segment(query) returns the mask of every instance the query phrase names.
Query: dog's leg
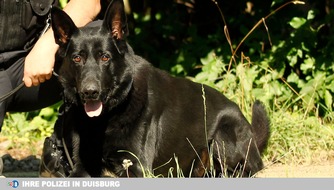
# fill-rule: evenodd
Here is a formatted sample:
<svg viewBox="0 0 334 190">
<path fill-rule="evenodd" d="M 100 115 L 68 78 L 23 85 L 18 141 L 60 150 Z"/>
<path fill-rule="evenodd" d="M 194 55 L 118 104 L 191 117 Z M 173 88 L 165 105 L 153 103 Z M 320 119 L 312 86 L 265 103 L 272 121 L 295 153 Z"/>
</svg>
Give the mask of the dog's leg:
<svg viewBox="0 0 334 190">
<path fill-rule="evenodd" d="M 201 151 L 200 152 L 200 160 L 196 159 L 194 166 L 193 173 L 193 175 L 191 174 L 189 174 L 193 176 L 193 177 L 202 177 L 209 173 L 210 167 L 210 156 L 207 148 L 205 148 Z"/>
<path fill-rule="evenodd" d="M 72 141 L 73 147 L 73 156 L 74 166 L 73 170 L 70 174 L 69 177 L 90 177 L 90 176 L 86 170 L 85 170 L 83 165 L 79 156 L 80 140 L 80 138 L 78 134 L 77 133 L 73 133 L 73 137 Z"/>
<path fill-rule="evenodd" d="M 69 176 L 70 177 L 91 177 L 81 164 L 75 164 L 74 167 L 74 169 Z"/>
<path fill-rule="evenodd" d="M 223 169 L 223 171 L 227 171 L 229 176 L 238 177 L 250 177 L 263 168 L 263 164 L 260 153 L 257 146 L 255 136 L 252 132 L 252 128 L 250 124 L 246 119 L 240 110 L 236 105 L 231 105 L 228 109 L 228 114 L 221 114 L 224 115 L 220 119 L 220 123 L 214 136 L 214 140 L 215 142 L 213 150 L 214 159 L 218 161 Z"/>
</svg>

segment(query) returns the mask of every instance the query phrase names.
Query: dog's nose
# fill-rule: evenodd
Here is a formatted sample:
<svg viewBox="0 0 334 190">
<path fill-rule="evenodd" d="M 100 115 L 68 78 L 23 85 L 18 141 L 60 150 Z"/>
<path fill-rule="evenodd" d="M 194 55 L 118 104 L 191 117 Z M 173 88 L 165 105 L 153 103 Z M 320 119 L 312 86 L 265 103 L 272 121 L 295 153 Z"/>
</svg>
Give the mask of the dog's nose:
<svg viewBox="0 0 334 190">
<path fill-rule="evenodd" d="M 82 95 L 83 95 L 85 99 L 97 99 L 99 94 L 99 91 L 97 86 L 93 84 L 89 84 L 85 85 L 85 86 L 82 91 Z"/>
</svg>

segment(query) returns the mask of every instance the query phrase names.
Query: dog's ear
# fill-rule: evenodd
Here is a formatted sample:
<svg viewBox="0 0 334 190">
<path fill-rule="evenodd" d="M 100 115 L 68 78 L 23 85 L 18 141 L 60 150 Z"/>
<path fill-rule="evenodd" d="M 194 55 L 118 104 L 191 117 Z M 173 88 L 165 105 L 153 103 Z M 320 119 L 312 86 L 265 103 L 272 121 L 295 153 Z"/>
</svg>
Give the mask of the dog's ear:
<svg viewBox="0 0 334 190">
<path fill-rule="evenodd" d="M 128 34 L 128 30 L 126 14 L 124 9 L 124 5 L 123 0 L 113 0 L 108 7 L 105 15 L 103 23 L 103 27 L 107 29 L 110 33 L 113 38 L 117 41 L 118 40 L 123 40 Z"/>
<path fill-rule="evenodd" d="M 59 8 L 55 7 L 53 7 L 51 11 L 51 17 L 52 27 L 54 34 L 55 42 L 61 47 L 68 44 L 69 41 L 73 33 L 78 29 L 72 20 L 64 11 Z"/>
</svg>

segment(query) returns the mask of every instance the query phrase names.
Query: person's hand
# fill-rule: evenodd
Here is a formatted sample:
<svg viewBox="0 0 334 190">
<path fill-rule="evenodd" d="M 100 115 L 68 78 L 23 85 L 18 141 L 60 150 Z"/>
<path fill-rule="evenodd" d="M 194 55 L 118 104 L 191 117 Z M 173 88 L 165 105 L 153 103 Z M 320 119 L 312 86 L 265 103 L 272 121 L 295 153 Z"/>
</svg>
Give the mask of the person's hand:
<svg viewBox="0 0 334 190">
<path fill-rule="evenodd" d="M 23 80 L 25 84 L 27 87 L 36 86 L 50 79 L 52 75 L 52 71 L 54 66 L 55 60 L 55 55 L 58 48 L 58 47 L 54 42 L 53 35 L 51 39 L 50 37 L 50 33 L 53 34 L 51 33 L 53 32 L 49 31 L 43 35 L 38 41 L 30 52 L 25 59 L 24 71 L 24 75 Z"/>
<path fill-rule="evenodd" d="M 55 42 L 52 29 L 49 29 L 36 43 L 32 50 L 27 56 L 25 60 L 23 81 L 27 87 L 36 86 L 42 83 L 51 78 L 55 60 L 55 55 L 59 47 Z M 92 21 L 101 10 L 100 0 L 70 0 L 63 10 L 71 17 L 75 24 L 79 27 L 83 26 Z"/>
</svg>

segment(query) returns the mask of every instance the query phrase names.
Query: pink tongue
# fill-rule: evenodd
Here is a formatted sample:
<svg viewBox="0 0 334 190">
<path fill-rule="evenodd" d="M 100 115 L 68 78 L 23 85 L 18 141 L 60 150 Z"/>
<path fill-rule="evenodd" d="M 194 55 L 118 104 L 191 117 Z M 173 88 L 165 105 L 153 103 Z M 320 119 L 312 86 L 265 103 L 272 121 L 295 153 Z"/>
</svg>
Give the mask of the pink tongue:
<svg viewBox="0 0 334 190">
<path fill-rule="evenodd" d="M 94 100 L 96 101 L 92 100 L 88 100 L 90 101 L 87 101 L 84 105 L 86 113 L 89 117 L 95 117 L 100 115 L 102 111 L 102 102 L 100 101 Z"/>
</svg>

